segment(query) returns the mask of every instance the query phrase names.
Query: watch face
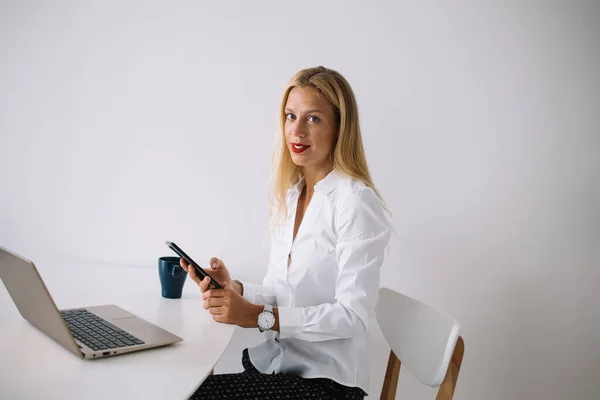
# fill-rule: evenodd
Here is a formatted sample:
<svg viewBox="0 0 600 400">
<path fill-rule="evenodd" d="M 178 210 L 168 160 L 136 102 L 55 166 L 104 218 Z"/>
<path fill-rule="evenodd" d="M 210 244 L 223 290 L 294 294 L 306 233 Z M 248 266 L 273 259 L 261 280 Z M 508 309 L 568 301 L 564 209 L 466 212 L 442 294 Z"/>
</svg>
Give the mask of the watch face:
<svg viewBox="0 0 600 400">
<path fill-rule="evenodd" d="M 261 312 L 263 313 L 259 314 L 258 320 L 258 324 L 260 328 L 265 329 L 270 329 L 274 326 L 275 322 L 275 317 L 273 313 L 269 312 Z"/>
</svg>

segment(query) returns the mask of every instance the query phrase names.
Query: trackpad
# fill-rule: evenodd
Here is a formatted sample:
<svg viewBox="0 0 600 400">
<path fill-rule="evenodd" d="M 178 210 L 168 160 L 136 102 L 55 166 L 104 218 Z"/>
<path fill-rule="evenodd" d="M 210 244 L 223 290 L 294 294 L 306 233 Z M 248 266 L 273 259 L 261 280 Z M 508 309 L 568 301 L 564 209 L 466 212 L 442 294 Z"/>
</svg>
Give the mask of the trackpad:
<svg viewBox="0 0 600 400">
<path fill-rule="evenodd" d="M 115 325 L 124 330 L 130 332 L 135 330 L 139 331 L 140 330 L 145 330 L 153 326 L 144 321 L 136 317 L 129 317 L 125 318 L 112 319 L 111 322 Z"/>
</svg>

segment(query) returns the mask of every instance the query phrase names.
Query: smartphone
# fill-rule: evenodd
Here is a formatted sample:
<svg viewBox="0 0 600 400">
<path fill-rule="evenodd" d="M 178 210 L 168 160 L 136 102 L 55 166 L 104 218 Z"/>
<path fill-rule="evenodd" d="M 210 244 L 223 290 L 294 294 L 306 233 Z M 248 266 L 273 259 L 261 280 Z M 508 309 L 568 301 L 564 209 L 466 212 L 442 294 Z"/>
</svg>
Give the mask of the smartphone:
<svg viewBox="0 0 600 400">
<path fill-rule="evenodd" d="M 222 289 L 221 285 L 212 277 L 207 273 L 190 257 L 174 243 L 169 241 L 166 241 L 167 246 L 173 250 L 179 256 L 184 259 L 191 265 L 195 268 L 197 275 L 199 275 L 203 281 L 206 276 L 210 277 L 211 281 L 208 288 Z"/>
</svg>

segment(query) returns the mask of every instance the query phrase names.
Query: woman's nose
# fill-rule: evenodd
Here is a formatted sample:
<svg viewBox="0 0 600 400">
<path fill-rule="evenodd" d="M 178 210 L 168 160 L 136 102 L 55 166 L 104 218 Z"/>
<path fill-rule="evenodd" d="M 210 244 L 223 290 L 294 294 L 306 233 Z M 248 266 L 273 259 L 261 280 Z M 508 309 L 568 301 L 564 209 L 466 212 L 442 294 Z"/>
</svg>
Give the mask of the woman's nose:
<svg viewBox="0 0 600 400">
<path fill-rule="evenodd" d="M 305 124 L 300 121 L 296 121 L 291 128 L 291 136 L 294 137 L 302 138 L 306 136 L 306 128 Z"/>
</svg>

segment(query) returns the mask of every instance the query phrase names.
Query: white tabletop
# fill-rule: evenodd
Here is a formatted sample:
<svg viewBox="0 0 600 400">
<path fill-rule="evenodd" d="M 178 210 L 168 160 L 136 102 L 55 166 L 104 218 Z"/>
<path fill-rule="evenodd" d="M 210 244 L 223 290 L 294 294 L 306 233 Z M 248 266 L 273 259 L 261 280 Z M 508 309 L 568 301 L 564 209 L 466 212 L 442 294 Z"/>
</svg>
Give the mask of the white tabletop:
<svg viewBox="0 0 600 400">
<path fill-rule="evenodd" d="M 188 398 L 208 375 L 226 348 L 234 332 L 234 326 L 215 322 L 202 306 L 201 296 L 196 285 L 188 278 L 181 299 L 162 299 L 157 268 L 148 268 L 95 264 L 44 262 L 33 260 L 59 309 L 110 304 L 115 304 L 183 338 L 182 342 L 164 347 L 94 360 L 80 359 L 31 325 L 21 317 L 4 286 L 0 284 L 0 399 L 7 399 L 183 399 Z"/>
</svg>

